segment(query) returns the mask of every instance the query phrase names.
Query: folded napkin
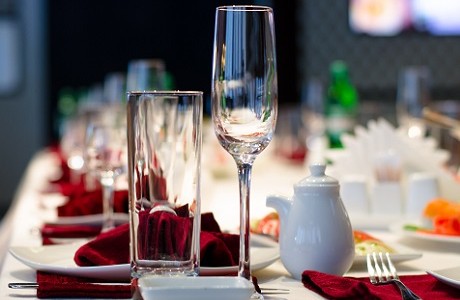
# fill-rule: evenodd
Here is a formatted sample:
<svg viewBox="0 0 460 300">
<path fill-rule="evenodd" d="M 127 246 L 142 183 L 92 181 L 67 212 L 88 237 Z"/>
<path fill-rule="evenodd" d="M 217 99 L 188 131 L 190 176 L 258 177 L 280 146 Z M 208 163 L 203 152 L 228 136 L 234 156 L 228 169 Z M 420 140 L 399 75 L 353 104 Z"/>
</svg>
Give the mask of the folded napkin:
<svg viewBox="0 0 460 300">
<path fill-rule="evenodd" d="M 70 169 L 67 164 L 67 162 L 62 151 L 59 146 L 55 145 L 52 145 L 48 147 L 48 151 L 53 154 L 57 158 L 58 162 L 58 167 L 60 168 L 61 172 L 60 177 L 52 180 L 51 179 L 51 183 L 55 183 L 68 182 L 70 181 Z"/>
<path fill-rule="evenodd" d="M 372 285 L 367 277 L 360 278 L 344 277 L 322 273 L 317 271 L 305 270 L 302 275 L 302 282 L 304 286 L 313 291 L 328 299 L 368 299 L 401 300 L 401 295 L 397 287 L 391 284 L 387 285 L 376 286 Z M 430 275 L 407 275 L 405 276 L 400 276 L 401 281 L 416 294 L 424 299 L 435 299 L 439 300 L 448 299 L 460 299 L 460 290 L 442 283 Z"/>
<path fill-rule="evenodd" d="M 82 173 L 78 174 L 78 178 L 76 174 L 72 174 L 72 172 L 68 166 L 67 161 L 62 152 L 59 146 L 49 146 L 49 151 L 54 154 L 57 159 L 57 166 L 60 171 L 59 177 L 53 178 L 49 180 L 50 185 L 48 187 L 44 192 L 58 192 L 65 196 L 69 196 L 74 194 L 83 189 L 84 189 L 84 185 L 85 175 Z"/>
<path fill-rule="evenodd" d="M 47 245 L 54 244 L 52 238 L 88 238 L 97 236 L 101 231 L 101 226 L 81 225 L 64 225 L 46 224 L 41 228 L 42 244 Z"/>
<path fill-rule="evenodd" d="M 129 225 L 125 224 L 101 234 L 95 239 L 80 247 L 75 254 L 74 259 L 77 265 L 86 266 L 121 264 L 129 263 L 130 258 L 129 251 Z M 209 267 L 230 266 L 236 265 L 238 261 L 239 239 L 238 235 L 222 233 L 211 212 L 202 214 L 202 230 L 200 236 L 200 249 L 201 265 Z M 170 213 L 163 213 L 163 216 L 158 221 L 153 223 L 153 226 L 161 226 L 158 228 L 166 228 L 175 234 L 169 240 L 157 241 L 162 243 L 162 246 L 168 249 L 174 242 L 175 250 L 182 239 L 185 244 L 188 237 L 183 234 L 184 223 L 176 222 L 178 220 L 166 217 Z"/>
<path fill-rule="evenodd" d="M 83 189 L 70 196 L 69 197 L 69 201 L 65 204 L 57 208 L 58 216 L 62 217 L 67 216 L 78 216 L 87 215 L 98 214 L 102 213 L 102 190 L 99 189 L 94 191 L 86 191 Z M 124 213 L 128 213 L 129 203 L 128 190 L 116 190 L 114 193 L 114 212 Z"/>
<path fill-rule="evenodd" d="M 80 180 L 82 181 L 78 183 L 74 183 L 66 181 L 52 182 L 52 187 L 51 191 L 60 193 L 61 195 L 66 196 L 71 198 L 78 197 L 86 192 L 85 184 L 83 180 Z"/>
<path fill-rule="evenodd" d="M 37 271 L 37 281 L 38 285 L 37 294 L 37 298 L 95 298 L 118 299 L 131 299 L 131 285 L 127 282 L 116 284 L 94 284 L 95 280 L 93 279 L 78 277 L 54 274 Z"/>
</svg>

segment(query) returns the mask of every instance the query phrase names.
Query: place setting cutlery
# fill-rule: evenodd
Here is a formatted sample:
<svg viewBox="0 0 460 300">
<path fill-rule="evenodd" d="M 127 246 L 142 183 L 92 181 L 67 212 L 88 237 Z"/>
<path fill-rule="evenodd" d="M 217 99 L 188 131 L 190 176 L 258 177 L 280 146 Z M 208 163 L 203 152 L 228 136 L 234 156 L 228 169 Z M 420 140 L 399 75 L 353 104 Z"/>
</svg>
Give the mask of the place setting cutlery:
<svg viewBox="0 0 460 300">
<path fill-rule="evenodd" d="M 12 282 L 7 285 L 11 289 L 35 289 L 39 288 L 39 283 L 37 282 Z M 89 285 L 102 286 L 121 286 L 119 287 L 128 286 L 132 285 L 129 283 L 110 283 L 93 282 L 89 283 L 85 283 Z"/>
<path fill-rule="evenodd" d="M 378 253 L 375 252 L 367 254 L 367 265 L 370 281 L 374 285 L 378 285 L 395 284 L 400 291 L 403 300 L 416 300 L 421 298 L 408 288 L 402 282 L 399 278 L 396 269 L 391 261 L 389 253 L 385 253 L 387 263 L 385 263 L 384 254 L 381 252 Z"/>
<path fill-rule="evenodd" d="M 254 276 L 252 276 L 252 283 L 254 286 L 255 291 L 263 295 L 289 294 L 289 289 L 282 288 L 264 287 L 260 287 L 257 278 Z M 12 282 L 7 285 L 11 289 L 38 289 L 40 285 L 38 282 Z M 127 283 L 117 282 L 113 283 L 105 282 L 88 282 L 84 284 L 95 286 L 104 286 L 125 287 L 129 287 L 132 283 Z"/>
</svg>

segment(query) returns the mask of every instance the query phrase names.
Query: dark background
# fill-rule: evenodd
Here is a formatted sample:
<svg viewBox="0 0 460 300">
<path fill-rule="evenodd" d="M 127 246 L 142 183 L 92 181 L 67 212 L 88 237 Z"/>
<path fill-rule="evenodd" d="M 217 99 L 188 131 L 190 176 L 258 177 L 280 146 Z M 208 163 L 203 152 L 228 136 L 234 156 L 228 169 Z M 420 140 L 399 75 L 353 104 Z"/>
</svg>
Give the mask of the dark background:
<svg viewBox="0 0 460 300">
<path fill-rule="evenodd" d="M 211 84 L 212 52 L 215 8 L 220 5 L 247 4 L 269 5 L 274 8 L 277 45 L 277 55 L 280 104 L 299 101 L 299 88 L 296 81 L 296 20 L 295 16 L 296 2 L 279 0 L 271 1 L 157 1 L 137 0 L 128 2 L 124 0 L 90 0 L 68 1 L 50 0 L 49 4 L 49 21 L 48 26 L 49 38 L 49 92 L 50 96 L 49 107 L 51 117 L 56 116 L 56 105 L 59 91 L 67 86 L 75 89 L 87 87 L 103 81 L 105 75 L 110 72 L 126 72 L 128 63 L 131 59 L 150 58 L 160 58 L 164 60 L 168 71 L 174 76 L 176 90 L 203 90 L 206 100 L 209 96 Z M 47 125 L 50 139 L 57 139 L 56 130 L 52 121 Z"/>
</svg>

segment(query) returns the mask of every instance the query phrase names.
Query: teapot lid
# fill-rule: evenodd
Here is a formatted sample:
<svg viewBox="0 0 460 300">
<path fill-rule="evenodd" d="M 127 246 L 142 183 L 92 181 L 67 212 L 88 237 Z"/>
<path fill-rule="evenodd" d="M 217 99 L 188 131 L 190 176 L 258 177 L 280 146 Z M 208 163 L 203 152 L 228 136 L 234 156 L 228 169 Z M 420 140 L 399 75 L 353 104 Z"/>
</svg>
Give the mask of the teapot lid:
<svg viewBox="0 0 460 300">
<path fill-rule="evenodd" d="M 298 189 L 303 190 L 304 187 L 331 187 L 338 186 L 339 182 L 335 178 L 325 175 L 326 164 L 313 164 L 309 166 L 311 175 L 303 179 L 294 186 L 297 191 Z"/>
</svg>

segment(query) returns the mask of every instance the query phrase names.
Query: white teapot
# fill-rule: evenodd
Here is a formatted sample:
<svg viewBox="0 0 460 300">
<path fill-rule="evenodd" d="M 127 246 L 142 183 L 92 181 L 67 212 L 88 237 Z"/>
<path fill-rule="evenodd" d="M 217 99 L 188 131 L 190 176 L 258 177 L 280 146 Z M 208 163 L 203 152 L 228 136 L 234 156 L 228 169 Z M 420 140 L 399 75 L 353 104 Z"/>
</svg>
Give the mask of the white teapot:
<svg viewBox="0 0 460 300">
<path fill-rule="evenodd" d="M 277 210 L 280 218 L 280 233 L 279 240 L 281 261 L 294 278 L 301 280 L 301 275 L 304 270 L 314 270 L 330 274 L 343 275 L 352 265 L 355 253 L 353 232 L 348 215 L 339 194 L 339 184 L 337 180 L 325 175 L 325 164 L 315 164 L 310 166 L 311 175 L 294 185 L 294 195 L 291 200 L 286 197 L 275 195 L 267 196 L 266 205 Z"/>
</svg>

